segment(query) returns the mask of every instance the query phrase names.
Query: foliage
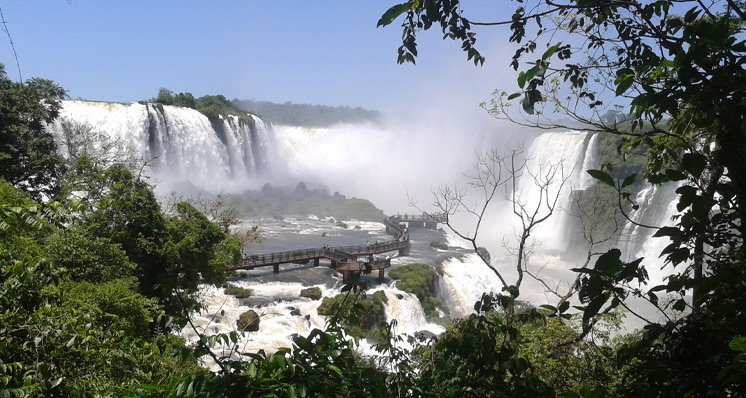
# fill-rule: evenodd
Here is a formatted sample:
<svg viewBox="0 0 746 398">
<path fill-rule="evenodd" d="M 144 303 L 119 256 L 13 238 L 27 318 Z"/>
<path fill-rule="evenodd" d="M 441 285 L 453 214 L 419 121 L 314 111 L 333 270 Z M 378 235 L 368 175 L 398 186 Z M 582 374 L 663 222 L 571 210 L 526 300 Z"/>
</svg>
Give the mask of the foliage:
<svg viewBox="0 0 746 398">
<path fill-rule="evenodd" d="M 79 236 L 96 237 L 102 248 L 109 244 L 117 245 L 136 266 L 133 274 L 138 278 L 140 291 L 146 296 L 159 298 L 166 307 L 167 312 L 172 315 L 180 314 L 188 296 L 196 291 L 197 283 L 203 278 L 208 282 L 221 283 L 225 280 L 225 270 L 240 261 L 241 243 L 237 238 L 227 235 L 222 228 L 208 219 L 191 205 L 185 202 L 176 204 L 172 216 L 164 215 L 148 183 L 141 178 L 132 174 L 124 165 L 119 164 L 103 169 L 91 161 L 89 156 L 80 156 L 72 167 L 65 191 L 81 193 L 89 207 L 77 221 L 80 229 Z M 77 250 L 74 245 L 67 245 L 68 250 Z M 181 291 L 185 297 L 177 297 L 176 291 Z M 74 260 L 62 259 L 69 264 L 74 264 Z M 79 243 L 90 246 L 94 243 Z M 82 264 L 76 264 L 78 270 Z"/>
<path fill-rule="evenodd" d="M 227 99 L 222 95 L 207 95 L 196 99 L 190 92 L 182 93 L 177 93 L 165 88 L 160 88 L 157 97 L 152 98 L 147 101 L 140 101 L 146 103 L 153 103 L 163 105 L 168 105 L 191 108 L 196 110 L 203 114 L 211 120 L 215 120 L 222 116 L 224 118 L 230 115 L 238 117 L 247 123 L 253 123 L 247 116 L 247 112 L 243 111 Z"/>
<path fill-rule="evenodd" d="M 166 227 L 168 239 L 163 248 L 164 252 L 178 268 L 168 272 L 178 272 L 182 282 L 182 287 L 189 289 L 196 289 L 196 284 L 200 277 L 209 282 L 222 283 L 225 278 L 225 270 L 227 266 L 236 264 L 240 256 L 240 244 L 233 242 L 233 244 L 221 245 L 224 241 L 230 242 L 234 239 L 229 236 L 218 226 L 210 221 L 190 204 L 183 202 L 176 205 L 177 214 L 167 218 Z M 215 252 L 223 250 L 228 257 L 223 257 Z"/>
<path fill-rule="evenodd" d="M 120 280 L 99 284 L 84 282 L 62 282 L 59 271 L 51 262 L 37 258 L 20 261 L 0 261 L 0 294 L 3 298 L 0 302 L 0 350 L 0 381 L 11 395 L 88 396 L 106 396 L 141 395 L 135 391 L 143 386 L 149 385 L 162 390 L 167 386 L 170 378 L 203 373 L 196 365 L 196 360 L 186 351 L 184 357 L 173 356 L 174 349 L 184 349 L 184 342 L 174 336 L 151 337 L 149 326 L 162 312 L 156 302 L 133 292 L 130 281 Z"/>
<path fill-rule="evenodd" d="M 484 247 L 478 247 L 477 250 L 477 254 L 482 258 L 485 263 L 489 264 L 491 261 L 491 256 L 488 250 Z"/>
<path fill-rule="evenodd" d="M 446 250 L 448 249 L 448 245 L 445 243 L 437 241 L 431 241 L 430 243 L 430 247 L 441 250 Z"/>
<path fill-rule="evenodd" d="M 313 300 L 318 300 L 322 297 L 322 293 L 320 288 L 315 286 L 313 287 L 306 288 L 301 290 L 300 295 L 301 297 L 305 297 L 309 298 Z"/>
<path fill-rule="evenodd" d="M 57 153 L 54 138 L 51 133 L 46 130 L 45 125 L 52 122 L 59 114 L 60 100 L 66 97 L 66 91 L 49 80 L 34 78 L 24 83 L 14 82 L 7 77 L 3 64 L 0 64 L 0 176 L 14 186 L 29 192 L 34 199 L 49 198 L 55 197 L 59 190 L 58 183 L 64 172 L 63 160 Z"/>
<path fill-rule="evenodd" d="M 434 268 L 425 264 L 410 264 L 392 269 L 389 273 L 390 277 L 397 281 L 396 287 L 401 290 L 415 295 L 419 300 L 428 319 L 433 321 L 441 318 L 438 309 L 447 314 L 449 309 L 437 298 L 439 277 L 438 271 Z"/>
<path fill-rule="evenodd" d="M 527 359 L 520 356 L 516 348 L 519 337 L 519 331 L 516 325 L 511 325 L 506 318 L 497 312 L 498 304 L 508 305 L 513 300 L 508 296 L 490 296 L 484 295 L 481 301 L 474 305 L 477 312 L 464 319 L 456 321 L 430 346 L 420 347 L 417 352 L 417 362 L 422 365 L 416 384 L 417 388 L 427 392 L 426 396 L 453 397 L 501 397 L 530 396 L 545 397 L 554 396 L 550 386 L 541 380 Z"/>
<path fill-rule="evenodd" d="M 32 251 L 37 239 L 41 239 L 50 232 L 58 219 L 59 214 L 54 203 L 43 205 L 33 201 L 28 193 L 17 189 L 4 180 L 0 179 L 0 258 L 13 252 L 17 250 L 25 252 Z M 27 244 L 19 244 L 23 240 L 27 240 Z M 6 249 L 12 252 L 6 254 Z"/>
<path fill-rule="evenodd" d="M 254 293 L 251 289 L 239 287 L 234 285 L 229 284 L 224 290 L 224 294 L 228 295 L 232 295 L 238 298 L 246 298 L 250 297 Z"/>
<path fill-rule="evenodd" d="M 320 305 L 317 310 L 320 315 L 335 316 L 342 314 L 348 314 L 352 315 L 344 319 L 345 331 L 356 338 L 364 338 L 366 333 L 380 327 L 385 320 L 385 311 L 384 304 L 388 301 L 383 291 L 376 291 L 369 300 L 356 296 L 354 301 L 348 301 L 348 295 L 344 294 L 340 294 L 332 298 L 324 297 Z"/>
<path fill-rule="evenodd" d="M 130 261 L 120 245 L 112 243 L 109 238 L 91 237 L 81 230 L 59 230 L 46 241 L 46 250 L 50 259 L 57 265 L 65 268 L 67 278 L 77 281 L 85 281 L 95 283 L 102 283 L 133 276 L 136 265 Z"/>
<path fill-rule="evenodd" d="M 380 221 L 385 218 L 383 211 L 377 208 L 368 200 L 356 198 L 348 198 L 336 192 L 331 196 L 324 188 L 310 189 L 299 189 L 300 183 L 292 190 L 280 187 L 274 187 L 267 182 L 260 191 L 245 191 L 239 194 L 232 195 L 231 199 L 238 203 L 237 209 L 242 217 L 263 216 L 273 216 L 281 214 L 314 214 L 321 217 L 333 217 L 338 220 L 347 220 L 354 219 L 368 221 Z"/>
<path fill-rule="evenodd" d="M 511 32 L 510 41 L 519 44 L 510 65 L 518 71 L 524 58 L 536 55 L 517 76 L 517 93 L 497 93 L 489 110 L 494 116 L 540 127 L 557 124 L 548 119 L 552 110 L 564 113 L 589 128 L 627 137 L 617 151 L 627 159 L 645 151 L 648 155 L 644 177 L 649 183 L 676 185 L 678 212 L 671 227 L 647 226 L 669 242 L 661 253 L 670 276 L 660 285 L 648 286 L 647 259 L 621 260 L 630 255 L 613 248 L 596 258 L 595 264 L 577 268 L 582 334 L 590 333 L 601 317 L 635 297 L 659 308 L 660 322 L 635 314 L 647 323 L 641 338 L 618 352 L 620 359 L 632 365 L 619 390 L 626 396 L 737 396 L 746 394 L 738 376 L 729 374 L 738 355 L 728 344 L 741 336 L 746 315 L 733 307 L 743 295 L 744 244 L 746 205 L 746 136 L 743 123 L 746 52 L 744 31 L 746 12 L 743 2 L 723 1 L 704 3 L 692 0 L 638 3 L 594 0 L 558 2 L 538 0 L 519 5 L 510 19 L 485 25 L 509 24 Z M 482 63 L 482 56 L 475 49 L 474 21 L 468 19 L 458 0 L 411 1 L 390 8 L 378 24 L 386 25 L 405 14 L 400 62 L 415 60 L 417 33 L 438 25 L 448 37 L 460 41 L 469 58 Z M 592 176 L 616 192 L 620 204 L 633 202 L 636 181 L 638 166 L 588 171 Z M 657 297 L 660 292 L 677 296 L 672 307 L 676 310 L 690 309 L 692 313 L 676 319 L 668 318 Z M 625 116 L 621 120 L 605 116 L 612 109 Z M 518 114 L 509 108 L 514 101 L 521 104 Z"/>
<path fill-rule="evenodd" d="M 284 125 L 308 127 L 328 127 L 342 123 L 356 124 L 367 123 L 378 123 L 382 116 L 379 112 L 366 110 L 359 107 L 355 108 L 345 107 L 334 107 L 321 105 L 295 104 L 291 102 L 280 104 L 264 101 L 240 100 L 235 99 L 231 102 L 239 108 L 262 116 L 263 119 L 278 125 Z"/>
<path fill-rule="evenodd" d="M 625 374 L 626 367 L 620 365 L 614 358 L 615 352 L 624 342 L 633 342 L 637 335 L 631 334 L 623 338 L 619 336 L 622 318 L 619 312 L 607 315 L 596 328 L 590 338 L 577 340 L 581 329 L 572 322 L 565 322 L 556 317 L 541 316 L 538 320 L 524 323 L 519 327 L 519 333 L 522 343 L 519 348 L 521 357 L 525 358 L 532 366 L 539 378 L 552 387 L 558 395 L 577 393 L 584 389 L 592 391 L 603 388 L 609 396 L 614 396 Z"/>
</svg>

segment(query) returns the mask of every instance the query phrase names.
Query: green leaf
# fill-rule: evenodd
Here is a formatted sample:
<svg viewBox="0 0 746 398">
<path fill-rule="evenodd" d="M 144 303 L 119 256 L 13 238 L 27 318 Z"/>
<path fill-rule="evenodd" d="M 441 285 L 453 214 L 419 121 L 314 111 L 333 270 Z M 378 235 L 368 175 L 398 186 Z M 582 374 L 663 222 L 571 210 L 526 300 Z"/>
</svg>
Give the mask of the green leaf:
<svg viewBox="0 0 746 398">
<path fill-rule="evenodd" d="M 342 370 L 335 366 L 330 364 L 328 367 L 339 375 L 342 376 L 343 372 L 342 374 Z"/>
<path fill-rule="evenodd" d="M 562 43 L 560 42 L 558 42 L 558 43 L 550 47 L 542 56 L 542 60 L 545 60 L 551 57 L 557 50 Z"/>
<path fill-rule="evenodd" d="M 524 88 L 526 81 L 526 73 L 522 71 L 519 73 L 517 81 L 520 88 Z"/>
<path fill-rule="evenodd" d="M 527 72 L 526 70 L 525 80 L 527 81 L 531 81 L 537 73 L 539 70 L 539 66 L 537 65 L 528 70 Z"/>
<path fill-rule="evenodd" d="M 746 352 L 746 337 L 741 336 L 743 337 L 737 337 L 730 341 L 729 346 L 730 349 L 734 351 L 745 352 Z"/>
<path fill-rule="evenodd" d="M 591 169 L 586 171 L 592 177 L 604 183 L 605 184 L 610 186 L 616 188 L 616 185 L 612 177 L 608 174 L 600 170 Z"/>
<path fill-rule="evenodd" d="M 520 96 L 522 94 L 519 92 L 515 93 L 514 93 L 510 95 L 509 95 L 507 99 L 510 100 L 512 100 Z"/>
<path fill-rule="evenodd" d="M 631 87 L 634 82 L 634 78 L 633 80 L 634 75 L 627 75 L 622 78 L 616 80 L 619 80 L 615 93 L 618 96 L 622 95 L 625 92 Z"/>
<path fill-rule="evenodd" d="M 625 178 L 621 186 L 622 189 L 633 184 L 635 182 L 636 176 L 637 174 L 635 173 Z"/>
<path fill-rule="evenodd" d="M 412 5 L 408 2 L 392 6 L 386 11 L 379 20 L 377 24 L 377 27 L 387 26 L 393 22 L 397 18 L 402 14 L 412 8 Z"/>
<path fill-rule="evenodd" d="M 547 310 L 551 312 L 551 313 L 555 313 L 557 312 L 557 308 L 553 306 L 546 304 L 542 305 L 539 306 L 539 307 Z"/>
<path fill-rule="evenodd" d="M 686 303 L 684 299 L 679 299 L 674 304 L 672 308 L 676 311 L 682 312 L 683 311 L 686 309 Z"/>
</svg>

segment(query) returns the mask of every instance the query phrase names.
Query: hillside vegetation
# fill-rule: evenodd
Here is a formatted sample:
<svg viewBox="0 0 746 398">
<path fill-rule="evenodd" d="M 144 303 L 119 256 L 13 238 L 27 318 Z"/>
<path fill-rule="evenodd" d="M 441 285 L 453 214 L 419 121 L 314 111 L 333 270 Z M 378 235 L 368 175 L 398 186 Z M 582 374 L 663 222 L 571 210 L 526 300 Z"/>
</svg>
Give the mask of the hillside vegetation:
<svg viewBox="0 0 746 398">
<path fill-rule="evenodd" d="M 264 101 L 242 100 L 235 99 L 231 102 L 240 109 L 257 114 L 265 120 L 275 124 L 284 125 L 310 127 L 327 127 L 341 123 L 357 124 L 362 123 L 379 123 L 382 116 L 381 112 L 367 110 L 359 107 L 353 108 L 344 106 L 336 107 L 321 105 L 297 104 L 287 102 L 280 104 Z"/>
</svg>

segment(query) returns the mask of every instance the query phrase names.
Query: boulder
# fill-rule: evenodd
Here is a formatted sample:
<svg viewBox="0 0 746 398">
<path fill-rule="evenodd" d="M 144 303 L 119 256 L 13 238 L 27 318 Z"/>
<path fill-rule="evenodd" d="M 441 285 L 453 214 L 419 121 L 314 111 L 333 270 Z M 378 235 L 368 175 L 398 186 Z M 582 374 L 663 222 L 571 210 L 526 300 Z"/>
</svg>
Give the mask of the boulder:
<svg viewBox="0 0 746 398">
<path fill-rule="evenodd" d="M 249 310 L 240 315 L 239 319 L 237 321 L 237 326 L 239 331 L 259 331 L 260 317 L 258 313 L 253 310 Z"/>
<path fill-rule="evenodd" d="M 310 288 L 303 289 L 301 290 L 300 295 L 301 297 L 305 297 L 309 298 L 313 300 L 319 300 L 322 296 L 321 289 L 318 287 L 308 287 Z"/>
</svg>

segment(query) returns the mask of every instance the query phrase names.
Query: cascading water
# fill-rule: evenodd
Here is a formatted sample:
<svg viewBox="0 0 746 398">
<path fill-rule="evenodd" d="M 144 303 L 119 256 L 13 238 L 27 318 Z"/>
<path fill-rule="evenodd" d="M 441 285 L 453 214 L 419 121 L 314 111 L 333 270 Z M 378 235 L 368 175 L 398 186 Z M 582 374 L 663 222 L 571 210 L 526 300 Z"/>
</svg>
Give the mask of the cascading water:
<svg viewBox="0 0 746 398">
<path fill-rule="evenodd" d="M 245 189 L 249 185 L 259 185 L 262 181 L 254 181 L 254 177 L 267 176 L 275 149 L 273 132 L 260 118 L 248 114 L 244 117 L 230 116 L 212 120 L 194 109 L 154 104 L 128 104 L 82 101 L 63 101 L 59 117 L 50 127 L 65 155 L 65 129 L 72 125 L 88 129 L 104 136 L 129 150 L 139 153 L 155 171 L 156 177 L 169 182 L 189 181 L 201 188 L 211 191 Z"/>
<path fill-rule="evenodd" d="M 565 210 L 570 203 L 570 194 L 573 188 L 582 186 L 582 174 L 580 170 L 584 162 L 586 133 L 577 131 L 545 133 L 535 138 L 530 147 L 528 152 L 526 169 L 518 181 L 517 201 L 524 205 L 529 213 L 539 207 L 539 214 L 548 214 L 547 205 L 557 199 L 554 214 L 537 228 L 534 235 L 541 243 L 542 249 L 561 251 L 566 248 L 567 240 L 567 235 L 559 231 L 567 231 L 568 214 Z"/>
<path fill-rule="evenodd" d="M 452 181 L 452 174 L 460 174 L 471 163 L 455 156 L 444 157 L 442 153 L 470 153 L 476 145 L 451 133 L 434 140 L 431 135 L 384 130 L 374 126 L 339 126 L 327 129 L 278 127 L 278 141 L 272 129 L 256 116 L 222 118 L 211 120 L 195 110 L 150 104 L 123 104 L 64 100 L 60 116 L 51 128 L 63 144 L 63 122 L 79 123 L 122 143 L 151 161 L 158 177 L 173 181 L 188 180 L 201 188 L 214 191 L 234 186 L 244 190 L 253 180 L 281 167 L 274 153 L 282 152 L 288 174 L 329 185 L 339 184 L 363 197 L 377 200 L 383 186 L 393 211 L 401 210 L 402 199 L 410 191 Z M 263 349 L 269 352 L 291 345 L 293 334 L 305 335 L 315 328 L 324 328 L 325 319 L 316 312 L 320 302 L 299 297 L 300 289 L 311 286 L 321 287 L 324 298 L 339 294 L 339 281 L 328 274 L 315 274 L 311 271 L 300 271 L 292 282 L 276 282 L 267 275 L 254 275 L 230 283 L 254 290 L 254 296 L 244 301 L 225 295 L 221 289 L 203 286 L 200 291 L 207 307 L 193 319 L 200 332 L 210 335 L 235 330 L 239 315 L 252 307 L 261 315 L 260 331 L 245 336 L 239 344 L 246 353 Z M 527 152 L 529 160 L 526 171 L 518 181 L 521 201 L 528 206 L 535 206 L 542 195 L 533 176 L 545 177 L 549 166 L 558 168 L 557 176 L 547 186 L 549 198 L 558 197 L 555 214 L 534 232 L 542 244 L 536 250 L 548 250 L 553 256 L 537 253 L 534 258 L 546 262 L 548 270 L 572 267 L 559 259 L 567 244 L 567 208 L 572 190 L 585 190 L 595 182 L 584 171 L 598 166 L 598 137 L 584 132 L 547 132 L 534 139 Z M 439 296 L 454 318 L 468 315 L 483 292 L 501 292 L 502 283 L 476 254 L 468 254 L 471 248 L 449 235 L 449 260 L 433 257 L 423 262 L 442 266 L 443 274 L 438 282 Z M 412 333 L 424 330 L 439 334 L 443 327 L 428 323 L 417 298 L 395 288 L 395 284 L 383 284 L 373 289 L 385 291 L 387 320 L 397 319 L 399 333 Z M 650 189 L 640 193 L 640 209 L 631 215 L 643 224 L 662 225 L 675 211 L 672 191 L 660 192 Z M 627 252 L 654 258 L 660 252 L 659 241 L 648 239 L 649 235 L 628 225 L 622 234 L 628 245 Z M 310 241 L 331 224 L 318 218 L 309 222 L 313 225 L 284 240 L 276 239 L 285 225 L 268 233 L 275 245 Z M 374 241 L 384 236 L 382 226 L 343 233 L 369 234 Z M 428 240 L 412 250 L 412 257 L 432 252 Z M 334 231 L 320 241 L 304 247 L 319 247 L 329 239 L 342 239 L 341 231 Z M 499 251 L 491 249 L 496 267 L 510 263 Z M 419 258 L 394 258 L 394 266 L 423 260 Z M 183 329 L 182 334 L 191 339 L 197 338 L 193 329 Z M 406 189 L 401 196 L 394 192 L 401 185 Z M 525 297 L 540 298 L 541 294 L 528 292 Z M 374 142 L 374 146 L 359 147 L 360 142 Z M 419 163 L 428 164 L 428 170 L 414 167 Z M 349 238 L 364 242 L 368 237 L 356 236 Z M 288 250 L 278 246 L 276 251 Z"/>
<path fill-rule="evenodd" d="M 474 303 L 479 300 L 483 293 L 500 293 L 503 287 L 493 271 L 488 268 L 477 254 L 472 253 L 459 258 L 453 258 L 443 263 L 443 276 L 439 286 L 440 290 L 439 295 L 444 302 L 450 309 L 452 317 L 456 318 L 463 317 L 473 312 Z"/>
<path fill-rule="evenodd" d="M 661 283 L 664 274 L 661 270 L 663 266 L 663 259 L 659 258 L 660 253 L 669 241 L 666 237 L 653 238 L 656 229 L 647 227 L 660 227 L 672 224 L 672 217 L 678 212 L 676 208 L 676 195 L 675 191 L 679 186 L 675 184 L 668 184 L 662 187 L 650 185 L 638 192 L 635 201 L 639 206 L 638 210 L 633 210 L 629 215 L 630 220 L 625 225 L 619 237 L 619 247 L 625 259 L 632 260 L 645 256 L 645 263 L 653 283 Z"/>
<path fill-rule="evenodd" d="M 599 134 L 593 134 L 588 142 L 583 160 L 582 167 L 577 171 L 580 173 L 579 182 L 579 186 L 575 189 L 585 190 L 591 187 L 595 181 L 587 172 L 587 170 L 598 168 L 599 146 Z"/>
</svg>

